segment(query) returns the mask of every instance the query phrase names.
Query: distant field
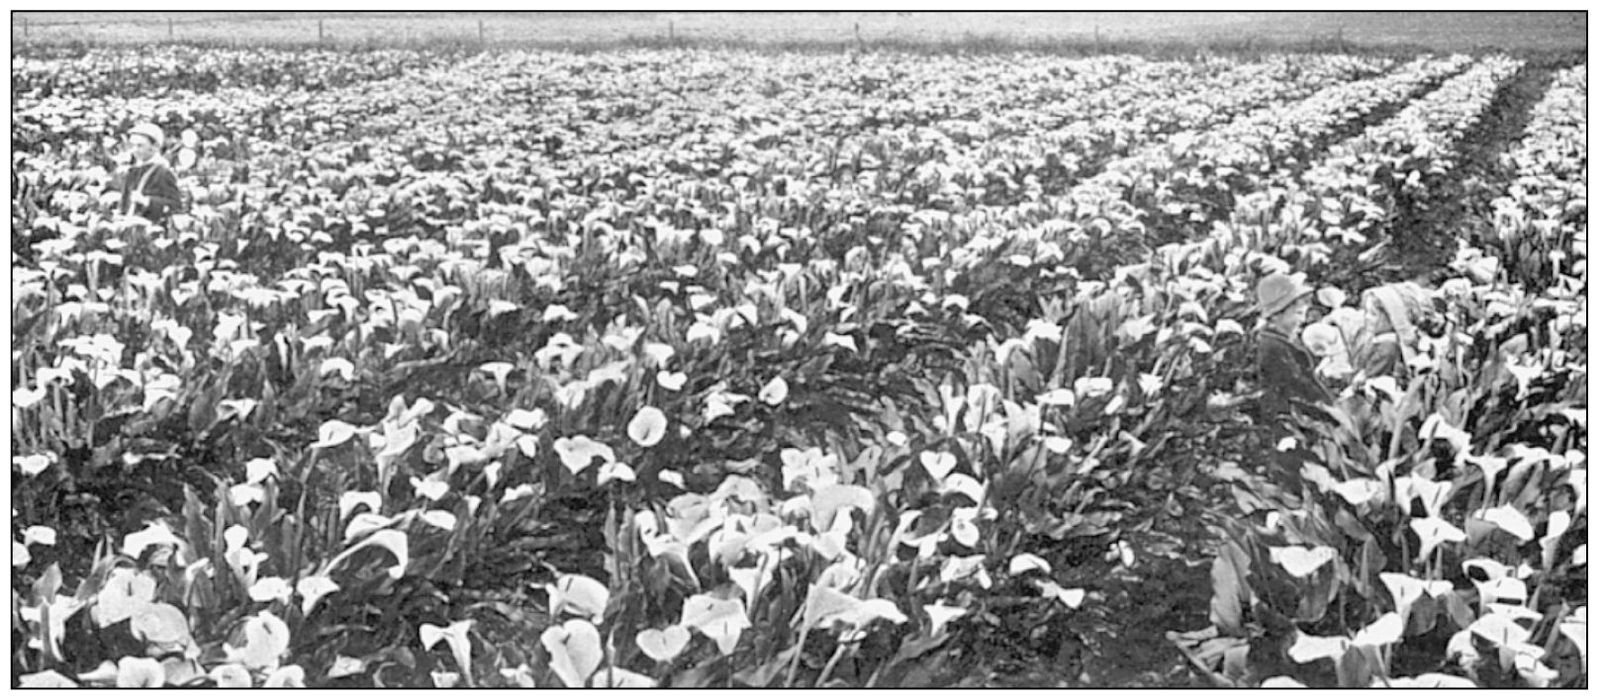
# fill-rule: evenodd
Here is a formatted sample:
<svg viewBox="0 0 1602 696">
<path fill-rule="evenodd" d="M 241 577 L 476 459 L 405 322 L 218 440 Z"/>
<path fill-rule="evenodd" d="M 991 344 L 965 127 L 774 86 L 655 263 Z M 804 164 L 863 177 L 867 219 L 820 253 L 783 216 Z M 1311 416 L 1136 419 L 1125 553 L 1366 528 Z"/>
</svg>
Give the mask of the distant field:
<svg viewBox="0 0 1602 696">
<path fill-rule="evenodd" d="M 868 43 L 956 44 L 993 41 L 1037 45 L 1057 43 L 1288 44 L 1340 41 L 1360 46 L 1425 48 L 1448 51 L 1488 48 L 1544 51 L 1586 48 L 1586 15 L 1582 12 L 1329 12 L 1233 13 L 1229 12 L 941 13 L 349 13 L 17 12 L 12 14 L 12 42 L 33 43 L 97 42 L 118 44 L 181 41 L 293 44 L 323 41 L 337 45 L 479 41 L 498 46 L 583 46 L 667 38 L 762 45 Z"/>
</svg>

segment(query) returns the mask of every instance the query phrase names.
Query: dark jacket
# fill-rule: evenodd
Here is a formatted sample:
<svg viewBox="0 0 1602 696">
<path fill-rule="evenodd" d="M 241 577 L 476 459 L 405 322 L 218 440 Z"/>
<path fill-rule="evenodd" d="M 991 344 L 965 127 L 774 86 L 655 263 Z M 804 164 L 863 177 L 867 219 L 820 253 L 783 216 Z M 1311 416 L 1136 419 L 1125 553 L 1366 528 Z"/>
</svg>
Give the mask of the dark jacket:
<svg viewBox="0 0 1602 696">
<path fill-rule="evenodd" d="M 1308 349 L 1294 339 L 1272 329 L 1264 329 L 1258 333 L 1258 362 L 1260 383 L 1263 389 L 1261 408 L 1265 416 L 1277 419 L 1303 404 L 1334 404 L 1334 397 L 1319 381 L 1315 373 L 1316 359 Z"/>
<path fill-rule="evenodd" d="M 127 171 L 123 183 L 119 212 L 138 214 L 153 222 L 162 222 L 180 207 L 182 198 L 175 175 L 166 161 L 158 155 L 145 163 L 136 164 Z M 151 199 L 146 206 L 133 206 L 130 197 L 135 190 L 143 193 Z"/>
</svg>

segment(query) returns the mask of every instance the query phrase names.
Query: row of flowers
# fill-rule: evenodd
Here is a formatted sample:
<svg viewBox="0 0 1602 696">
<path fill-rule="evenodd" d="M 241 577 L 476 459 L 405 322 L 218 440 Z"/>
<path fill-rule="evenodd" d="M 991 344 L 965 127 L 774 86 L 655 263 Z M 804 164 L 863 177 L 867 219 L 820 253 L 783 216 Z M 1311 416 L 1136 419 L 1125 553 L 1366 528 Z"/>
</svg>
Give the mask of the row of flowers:
<svg viewBox="0 0 1602 696">
<path fill-rule="evenodd" d="M 412 51 L 388 50 L 350 51 L 320 50 L 283 50 L 264 47 L 231 49 L 160 46 L 134 52 L 118 48 L 91 48 L 83 50 L 34 47 L 14 57 L 11 68 L 13 95 L 22 100 L 57 98 L 80 99 L 157 97 L 183 101 L 221 90 L 235 89 L 250 92 L 283 92 L 335 89 L 362 82 L 388 78 L 451 60 L 450 56 Z"/>
<path fill-rule="evenodd" d="M 1408 203 L 1398 191 L 1411 191 L 1420 197 L 1426 176 L 1434 183 L 1449 175 L 1458 138 L 1484 113 L 1498 86 L 1518 69 L 1518 63 L 1494 56 L 1446 82 L 1438 89 L 1413 102 L 1390 119 L 1373 125 L 1351 138 L 1333 145 L 1325 156 L 1297 169 L 1276 169 L 1237 191 L 1224 219 L 1213 223 L 1208 233 L 1188 242 L 1159 249 L 1159 255 L 1174 263 L 1186 258 L 1261 252 L 1287 259 L 1294 270 L 1316 274 L 1342 249 L 1350 251 L 1343 260 L 1361 259 L 1383 239 L 1374 239 L 1377 232 L 1401 233 L 1386 226 L 1395 222 L 1398 209 Z M 1495 270 L 1482 261 L 1473 266 L 1476 280 L 1488 280 Z"/>
<path fill-rule="evenodd" d="M 1587 183 L 1585 178 L 1587 69 L 1583 64 L 1556 72 L 1544 97 L 1534 105 L 1524 139 L 1504 157 L 1517 177 L 1506 194 L 1493 202 L 1497 242 L 1490 250 L 1498 256 L 1517 257 L 1522 263 L 1508 265 L 1513 277 L 1534 286 L 1551 282 L 1563 275 L 1583 277 L 1586 252 Z"/>
<path fill-rule="evenodd" d="M 1461 69 L 1472 60 L 1462 55 L 1443 59 L 1423 57 L 1376 78 L 1331 85 L 1302 100 L 1267 106 L 1212 130 L 1182 131 L 1108 163 L 1103 172 L 1076 184 L 1058 205 L 1041 205 L 1024 229 L 1041 227 L 1046 238 L 1059 244 L 1069 239 L 1097 254 L 1129 262 L 1140 259 L 1149 249 L 1174 240 L 1148 228 L 1161 219 L 1179 219 L 1184 239 L 1206 231 L 1213 220 L 1226 219 L 1235 199 L 1262 189 L 1277 169 L 1318 153 L 1316 148 L 1337 128 L 1363 120 L 1365 115 L 1384 105 L 1402 102 L 1428 83 Z M 989 232 L 975 235 L 968 247 L 981 250 L 999 244 L 998 237 L 1014 237 L 1021 221 L 1003 218 Z"/>
<path fill-rule="evenodd" d="M 912 67 L 903 62 L 861 65 L 855 76 L 836 77 L 816 58 L 768 58 L 765 73 L 736 60 L 680 52 L 629 54 L 620 59 L 537 54 L 470 60 L 447 70 L 416 70 L 399 77 L 364 82 L 324 94 L 301 90 L 268 97 L 247 90 L 118 101 L 59 96 L 17 105 L 23 141 L 48 145 L 49 158 L 19 160 L 19 175 L 47 196 L 57 189 L 82 190 L 103 179 L 115 137 L 132 121 L 153 120 L 170 131 L 196 131 L 201 159 L 254 185 L 289 174 L 273 162 L 299 160 L 308 147 L 326 167 L 353 170 L 352 176 L 385 176 L 385 170 L 363 171 L 367 162 L 385 159 L 371 147 L 408 153 L 401 163 L 425 169 L 470 161 L 493 178 L 528 167 L 520 150 L 558 148 L 563 161 L 537 160 L 546 170 L 603 153 L 628 157 L 643 150 L 649 159 L 624 162 L 616 171 L 591 171 L 596 180 L 622 180 L 636 171 L 700 176 L 673 153 L 701 151 L 725 161 L 736 152 L 747 175 L 765 171 L 807 180 L 818 174 L 786 163 L 816 163 L 820 155 L 861 168 L 891 171 L 957 156 L 998 136 L 1062 128 L 1055 168 L 1037 147 L 1021 172 L 1009 147 L 980 159 L 983 169 L 946 166 L 917 176 L 931 193 L 956 177 L 958 189 L 989 186 L 994 174 L 1012 190 L 1024 184 L 1027 174 L 1073 176 L 1114 152 L 1172 129 L 1206 125 L 1271 98 L 1287 98 L 1374 67 L 1353 58 L 1308 58 L 1252 63 L 1153 63 L 1136 58 L 1039 61 L 1028 71 L 968 65 L 963 69 L 985 75 L 981 89 L 950 83 L 951 66 Z M 666 78 L 696 86 L 683 105 L 642 97 Z M 822 152 L 819 143 L 761 153 L 765 147 L 829 135 L 839 128 L 840 142 Z M 855 99 L 853 79 L 892 85 L 847 109 L 839 99 Z M 207 171 L 205 197 L 220 199 L 234 195 Z M 877 122 L 895 128 L 896 137 L 859 136 L 854 132 Z M 800 88 L 813 95 L 795 115 L 776 120 L 771 114 L 792 111 Z M 773 75 L 787 91 L 752 100 Z M 517 109 L 535 92 L 548 96 L 538 110 Z M 926 114 L 911 125 L 892 115 L 909 108 Z M 1162 107 L 1135 114 L 1130 105 L 1154 101 Z M 497 118 L 460 117 L 461 111 L 497 113 Z M 557 170 L 552 177 L 579 178 L 586 172 Z M 442 102 L 428 95 L 442 92 L 464 96 Z M 596 72 L 613 76 L 609 81 L 593 81 Z"/>
<path fill-rule="evenodd" d="M 1288 206 L 1303 209 L 1309 237 L 1327 241 L 1336 246 L 1369 236 L 1393 220 L 1396 208 L 1408 199 L 1422 199 L 1453 175 L 1455 144 L 1484 116 L 1499 87 L 1520 69 L 1524 62 L 1502 56 L 1489 56 L 1388 120 L 1331 149 L 1326 159 L 1301 176 L 1301 192 L 1291 194 Z"/>
</svg>

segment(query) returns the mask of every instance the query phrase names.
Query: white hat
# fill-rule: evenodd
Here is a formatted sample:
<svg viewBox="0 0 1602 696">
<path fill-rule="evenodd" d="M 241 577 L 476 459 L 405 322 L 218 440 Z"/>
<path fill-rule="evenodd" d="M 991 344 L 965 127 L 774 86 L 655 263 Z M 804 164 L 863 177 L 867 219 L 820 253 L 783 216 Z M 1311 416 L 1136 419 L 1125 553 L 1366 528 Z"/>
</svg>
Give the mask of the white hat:
<svg viewBox="0 0 1602 696">
<path fill-rule="evenodd" d="M 164 138 L 164 134 L 160 128 L 154 124 L 149 122 L 136 125 L 129 131 L 130 135 L 136 135 L 143 136 L 149 139 L 158 147 L 163 144 Z"/>
<path fill-rule="evenodd" d="M 1270 318 L 1289 308 L 1298 300 L 1314 292 L 1313 288 L 1305 284 L 1302 274 L 1289 275 L 1282 273 L 1275 273 L 1261 279 L 1257 286 L 1258 306 L 1263 318 Z"/>
</svg>

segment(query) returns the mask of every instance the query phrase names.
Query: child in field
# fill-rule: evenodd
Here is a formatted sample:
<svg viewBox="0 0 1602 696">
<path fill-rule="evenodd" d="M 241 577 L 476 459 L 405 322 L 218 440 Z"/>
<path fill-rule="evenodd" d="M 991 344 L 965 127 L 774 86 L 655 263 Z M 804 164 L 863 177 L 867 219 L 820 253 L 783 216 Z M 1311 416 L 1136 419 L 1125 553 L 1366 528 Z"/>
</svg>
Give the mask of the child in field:
<svg viewBox="0 0 1602 696">
<path fill-rule="evenodd" d="M 152 222 L 163 223 L 178 206 L 182 196 L 171 166 L 158 150 L 165 139 L 162 130 L 154 124 L 142 123 L 130 129 L 129 138 L 133 160 L 131 166 L 123 173 L 121 185 L 122 192 L 118 212 L 127 215 L 137 214 Z"/>
<path fill-rule="evenodd" d="M 1426 322 L 1435 316 L 1429 291 L 1415 282 L 1389 284 L 1367 289 L 1362 296 L 1362 307 L 1367 321 L 1362 332 L 1352 343 L 1356 347 L 1354 365 L 1370 377 L 1390 375 L 1406 381 L 1408 374 L 1407 366 L 1420 332 L 1420 322 Z"/>
<path fill-rule="evenodd" d="M 1344 381 L 1356 374 L 1365 379 L 1388 376 L 1405 385 L 1410 375 L 1409 362 L 1414 356 L 1414 346 L 1421 332 L 1420 323 L 1438 322 L 1438 315 L 1433 311 L 1430 292 L 1415 282 L 1401 282 L 1372 287 L 1363 292 L 1359 307 L 1337 307 L 1320 321 L 1303 329 L 1302 340 L 1316 356 L 1325 359 L 1314 372 Z"/>
<path fill-rule="evenodd" d="M 1261 322 L 1258 338 L 1259 379 L 1264 393 L 1259 404 L 1266 419 L 1275 420 L 1312 405 L 1326 405 L 1334 402 L 1334 397 L 1317 378 L 1315 370 L 1318 361 L 1298 337 L 1310 306 L 1313 290 L 1297 277 L 1280 273 L 1265 276 L 1258 284 L 1257 291 Z"/>
</svg>

